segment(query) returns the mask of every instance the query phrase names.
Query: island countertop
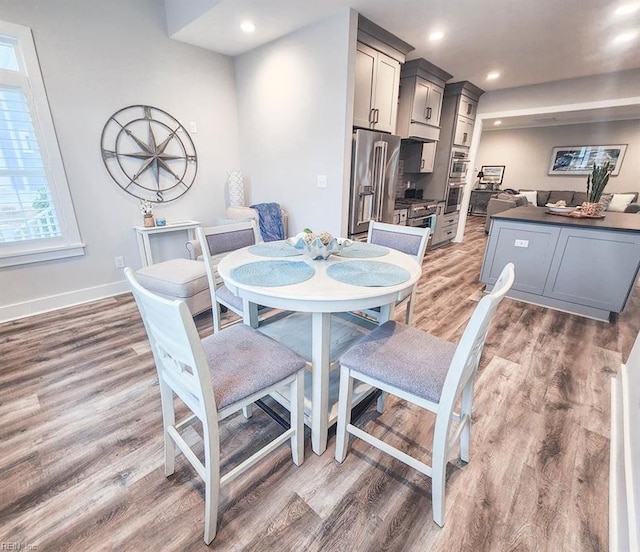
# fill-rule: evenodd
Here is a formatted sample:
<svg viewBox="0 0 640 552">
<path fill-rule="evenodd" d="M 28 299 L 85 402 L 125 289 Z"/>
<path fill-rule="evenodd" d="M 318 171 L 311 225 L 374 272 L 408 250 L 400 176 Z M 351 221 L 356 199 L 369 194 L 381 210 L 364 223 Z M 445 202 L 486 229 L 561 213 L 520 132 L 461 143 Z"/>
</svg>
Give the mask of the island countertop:
<svg viewBox="0 0 640 552">
<path fill-rule="evenodd" d="M 605 218 L 600 219 L 590 218 L 581 218 L 557 215 L 547 213 L 545 207 L 521 206 L 501 212 L 492 216 L 492 219 L 512 220 L 514 221 L 546 224 L 607 230 L 615 230 L 636 232 L 640 232 L 640 213 L 631 213 L 605 212 Z"/>
</svg>

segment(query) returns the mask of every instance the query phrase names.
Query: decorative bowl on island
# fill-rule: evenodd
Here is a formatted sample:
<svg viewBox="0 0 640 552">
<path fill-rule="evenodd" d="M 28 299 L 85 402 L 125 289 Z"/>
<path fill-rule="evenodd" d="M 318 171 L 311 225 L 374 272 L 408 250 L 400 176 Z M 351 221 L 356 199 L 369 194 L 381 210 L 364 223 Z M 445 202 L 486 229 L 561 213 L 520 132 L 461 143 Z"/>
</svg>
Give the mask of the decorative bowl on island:
<svg viewBox="0 0 640 552">
<path fill-rule="evenodd" d="M 345 238 L 336 238 L 325 232 L 319 234 L 315 234 L 311 232 L 302 232 L 294 237 L 287 239 L 286 242 L 297 249 L 302 249 L 312 260 L 321 259 L 326 260 L 332 254 L 339 253 L 344 248 L 352 245 L 352 241 Z"/>
<path fill-rule="evenodd" d="M 566 204 L 548 203 L 544 206 L 550 211 L 548 212 L 561 214 L 570 213 L 576 210 L 576 207 L 566 206 Z"/>
</svg>

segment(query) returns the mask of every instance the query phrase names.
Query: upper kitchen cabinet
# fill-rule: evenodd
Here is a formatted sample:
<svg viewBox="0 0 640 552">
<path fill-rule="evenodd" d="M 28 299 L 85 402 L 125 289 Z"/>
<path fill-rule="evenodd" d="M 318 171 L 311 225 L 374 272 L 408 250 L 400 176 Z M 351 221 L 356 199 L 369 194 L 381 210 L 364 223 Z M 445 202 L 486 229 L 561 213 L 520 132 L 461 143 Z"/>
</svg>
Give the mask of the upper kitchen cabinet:
<svg viewBox="0 0 640 552">
<path fill-rule="evenodd" d="M 397 111 L 397 102 L 400 73 L 400 63 L 390 57 L 363 44 L 358 42 L 356 59 L 355 99 L 354 104 L 354 126 L 389 132 L 394 132 L 396 123 Z"/>
<path fill-rule="evenodd" d="M 474 124 L 474 120 L 459 115 L 456 119 L 454 136 L 453 145 L 469 147 L 471 140 Z"/>
<path fill-rule="evenodd" d="M 423 142 L 403 141 L 401 148 L 401 158 L 404 162 L 403 169 L 404 173 L 432 173 L 434 169 L 437 142 Z"/>
<path fill-rule="evenodd" d="M 471 142 L 478 101 L 483 91 L 468 81 L 464 81 L 447 85 L 445 91 L 445 101 L 451 105 L 453 124 L 453 141 L 452 145 L 456 146 L 469 147 Z"/>
<path fill-rule="evenodd" d="M 401 64 L 405 62 L 405 55 L 414 48 L 364 17 L 358 16 L 358 39 L 355 62 L 354 118 L 353 125 L 357 127 L 394 133 L 396 128 Z"/>
<path fill-rule="evenodd" d="M 446 80 L 450 79 L 451 75 L 424 59 L 418 59 L 407 62 L 401 69 L 400 93 L 398 113 L 398 122 L 396 133 L 402 137 L 428 141 L 438 141 L 440 134 L 441 112 Z"/>
</svg>

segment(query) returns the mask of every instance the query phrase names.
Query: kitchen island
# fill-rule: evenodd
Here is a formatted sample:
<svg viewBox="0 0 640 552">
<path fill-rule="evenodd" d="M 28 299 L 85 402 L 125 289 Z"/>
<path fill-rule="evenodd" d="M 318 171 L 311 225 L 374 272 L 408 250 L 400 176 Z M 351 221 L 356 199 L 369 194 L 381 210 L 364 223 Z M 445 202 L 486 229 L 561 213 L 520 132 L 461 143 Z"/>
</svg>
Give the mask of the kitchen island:
<svg viewBox="0 0 640 552">
<path fill-rule="evenodd" d="M 516 270 L 516 281 L 507 296 L 523 301 L 599 320 L 610 321 L 612 314 L 622 312 L 633 290 L 640 267 L 640 214 L 607 212 L 604 219 L 578 218 L 549 214 L 544 207 L 522 206 L 493 215 L 480 278 L 487 286 L 487 291 L 491 290 L 505 264 L 514 262 Z"/>
</svg>

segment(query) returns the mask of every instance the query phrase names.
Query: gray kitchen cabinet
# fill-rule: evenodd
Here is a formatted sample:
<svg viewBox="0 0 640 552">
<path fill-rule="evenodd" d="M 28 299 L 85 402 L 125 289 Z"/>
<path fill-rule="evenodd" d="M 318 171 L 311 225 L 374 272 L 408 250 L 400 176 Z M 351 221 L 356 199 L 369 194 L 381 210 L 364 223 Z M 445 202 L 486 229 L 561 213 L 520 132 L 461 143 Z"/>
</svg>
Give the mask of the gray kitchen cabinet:
<svg viewBox="0 0 640 552">
<path fill-rule="evenodd" d="M 634 288 L 640 267 L 640 225 L 633 214 L 608 212 L 604 220 L 570 219 L 566 222 L 557 220 L 561 217 L 545 214 L 544 208 L 526 206 L 516 208 L 493 216 L 480 279 L 491 289 L 505 264 L 512 261 L 515 265 L 516 279 L 508 297 L 600 320 L 609 321 L 612 313 L 622 312 Z"/>
<path fill-rule="evenodd" d="M 359 42 L 357 46 L 355 73 L 354 126 L 394 133 L 396 126 L 400 73 L 400 63 L 387 55 Z"/>
<path fill-rule="evenodd" d="M 503 267 L 510 262 L 514 263 L 517 277 L 512 288 L 520 291 L 539 295 L 543 293 L 560 231 L 559 227 L 548 225 L 536 225 L 516 223 L 494 225 L 491 232 L 496 232 L 495 236 L 490 236 L 485 255 L 487 266 L 483 266 L 482 281 L 495 283 Z"/>
<path fill-rule="evenodd" d="M 458 115 L 465 117 L 469 119 L 475 120 L 478 101 L 475 100 L 465 95 L 461 95 L 460 97 L 458 109 Z"/>
<path fill-rule="evenodd" d="M 438 141 L 440 132 L 441 114 L 445 82 L 452 76 L 424 59 L 417 59 L 405 63 L 401 71 L 400 92 L 398 112 L 398 121 L 396 133 L 403 138 L 409 138 L 430 141 Z"/>
<path fill-rule="evenodd" d="M 431 239 L 433 246 L 443 245 L 450 242 L 456 236 L 459 219 L 459 212 L 449 213 L 445 213 L 445 203 L 442 202 L 437 204 L 436 213 L 436 227 L 432 238 Z"/>
<path fill-rule="evenodd" d="M 413 121 L 433 126 L 440 127 L 440 118 L 444 88 L 419 77 L 415 77 L 415 86 L 413 107 L 411 116 Z"/>
<path fill-rule="evenodd" d="M 470 146 L 473 130 L 474 120 L 466 117 L 458 115 L 456 119 L 453 143 L 452 145 L 468 147 Z"/>
<path fill-rule="evenodd" d="M 429 173 L 433 172 L 434 167 L 437 142 L 406 142 L 402 144 L 401 157 L 404 161 L 403 169 L 405 173 Z"/>
<path fill-rule="evenodd" d="M 629 290 L 629 282 L 634 281 L 638 267 L 638 260 L 640 256 L 640 238 L 630 233 L 626 234 L 603 231 L 595 232 L 588 230 L 565 227 L 560 234 L 556 249 L 558 253 L 553 259 L 544 291 L 545 296 L 574 303 L 585 304 L 608 311 L 621 312 L 626 301 Z"/>
<path fill-rule="evenodd" d="M 469 113 L 475 116 L 477 103 L 483 91 L 468 81 L 446 84 L 444 91 L 440 123 L 441 123 L 440 134 L 434 164 L 433 172 L 422 177 L 422 186 L 424 190 L 424 197 L 444 200 L 448 199 L 449 185 L 449 177 L 453 151 L 459 152 L 460 148 L 470 148 L 472 138 L 474 119 L 461 114 Z M 402 120 L 399 109 L 398 123 Z"/>
</svg>

